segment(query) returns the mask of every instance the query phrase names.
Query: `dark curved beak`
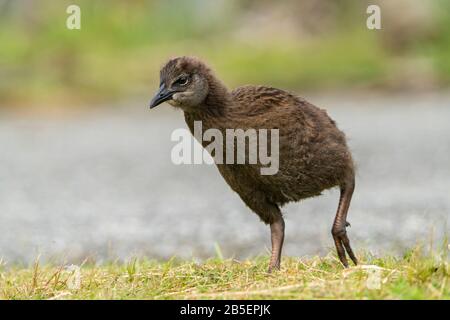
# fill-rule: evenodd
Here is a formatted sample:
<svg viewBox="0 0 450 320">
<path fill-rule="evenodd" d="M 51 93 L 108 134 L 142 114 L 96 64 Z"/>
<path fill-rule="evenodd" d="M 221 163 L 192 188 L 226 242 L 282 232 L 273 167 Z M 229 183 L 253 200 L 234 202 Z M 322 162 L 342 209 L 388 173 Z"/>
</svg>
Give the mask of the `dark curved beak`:
<svg viewBox="0 0 450 320">
<path fill-rule="evenodd" d="M 151 109 L 168 100 L 170 100 L 175 92 L 167 89 L 164 83 L 162 83 L 158 91 L 153 98 L 150 103 L 150 109 Z"/>
</svg>

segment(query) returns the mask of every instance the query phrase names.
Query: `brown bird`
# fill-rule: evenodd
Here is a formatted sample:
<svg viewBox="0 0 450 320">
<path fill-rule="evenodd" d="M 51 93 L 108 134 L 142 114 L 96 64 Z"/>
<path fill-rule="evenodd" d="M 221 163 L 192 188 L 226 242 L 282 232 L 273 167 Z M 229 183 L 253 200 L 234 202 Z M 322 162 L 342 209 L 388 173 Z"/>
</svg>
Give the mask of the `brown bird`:
<svg viewBox="0 0 450 320">
<path fill-rule="evenodd" d="M 216 163 L 220 173 L 231 188 L 237 193 L 247 206 L 257 214 L 263 222 L 270 225 L 272 249 L 272 253 L 269 265 L 269 272 L 280 267 L 281 254 L 284 237 L 285 224 L 280 207 L 289 202 L 296 201 L 320 195 L 322 191 L 334 187 L 340 187 L 340 200 L 332 228 L 332 234 L 340 261 L 348 268 L 346 252 L 356 265 L 358 261 L 353 252 L 346 232 L 347 222 L 347 214 L 355 185 L 355 175 L 352 157 L 347 145 L 344 133 L 337 128 L 336 124 L 325 111 L 297 96 L 282 90 L 270 87 L 250 85 L 239 87 L 231 91 L 215 76 L 209 67 L 196 57 L 178 57 L 168 61 L 160 70 L 160 87 L 150 104 L 150 109 L 166 101 L 184 112 L 185 120 L 191 132 L 194 133 L 194 121 L 201 121 L 203 130 L 214 128 L 223 132 L 227 129 L 279 129 L 279 168 L 277 173 L 272 175 L 262 175 L 259 169 L 262 163 L 252 164 L 226 164 Z M 198 141 L 206 147 L 205 141 Z"/>
</svg>

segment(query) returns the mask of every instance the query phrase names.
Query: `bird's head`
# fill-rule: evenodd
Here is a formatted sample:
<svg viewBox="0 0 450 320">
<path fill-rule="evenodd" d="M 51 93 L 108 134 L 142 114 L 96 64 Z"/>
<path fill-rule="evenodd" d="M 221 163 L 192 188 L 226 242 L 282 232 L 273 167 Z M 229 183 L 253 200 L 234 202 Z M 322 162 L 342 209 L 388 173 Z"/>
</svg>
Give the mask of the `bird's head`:
<svg viewBox="0 0 450 320">
<path fill-rule="evenodd" d="M 186 111 L 193 109 L 203 104 L 210 90 L 211 84 L 213 77 L 211 70 L 202 62 L 196 58 L 182 56 L 170 60 L 161 68 L 160 75 L 160 85 L 159 89 L 149 104 L 151 109 L 166 101 L 173 106 L 178 107 Z"/>
</svg>

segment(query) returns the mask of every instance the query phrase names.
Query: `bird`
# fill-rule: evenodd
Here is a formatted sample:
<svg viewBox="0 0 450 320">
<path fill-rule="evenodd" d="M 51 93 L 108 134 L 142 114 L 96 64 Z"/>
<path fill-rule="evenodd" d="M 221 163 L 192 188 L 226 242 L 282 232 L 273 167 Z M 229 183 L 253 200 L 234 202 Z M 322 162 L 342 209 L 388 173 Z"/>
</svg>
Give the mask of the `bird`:
<svg viewBox="0 0 450 320">
<path fill-rule="evenodd" d="M 244 85 L 231 90 L 217 77 L 212 69 L 198 57 L 179 56 L 169 59 L 160 70 L 160 86 L 149 105 L 151 109 L 165 102 L 183 111 L 186 124 L 194 135 L 194 123 L 200 120 L 204 129 L 214 128 L 223 131 L 227 129 L 277 129 L 279 133 L 279 164 L 278 173 L 271 175 L 262 175 L 257 169 L 259 165 L 216 163 L 218 170 L 231 189 L 238 194 L 247 207 L 259 216 L 260 220 L 270 227 L 271 249 L 268 272 L 280 269 L 282 249 L 285 235 L 285 223 L 281 209 L 286 204 L 321 195 L 324 190 L 338 187 L 340 191 L 339 203 L 331 230 L 338 257 L 344 267 L 348 267 L 347 254 L 356 266 L 358 261 L 351 247 L 346 228 L 351 225 L 347 222 L 347 215 L 355 186 L 355 165 L 344 134 L 325 110 L 315 106 L 304 99 L 287 91 L 268 86 L 256 85 Z M 206 141 L 198 141 L 205 147 Z"/>
</svg>

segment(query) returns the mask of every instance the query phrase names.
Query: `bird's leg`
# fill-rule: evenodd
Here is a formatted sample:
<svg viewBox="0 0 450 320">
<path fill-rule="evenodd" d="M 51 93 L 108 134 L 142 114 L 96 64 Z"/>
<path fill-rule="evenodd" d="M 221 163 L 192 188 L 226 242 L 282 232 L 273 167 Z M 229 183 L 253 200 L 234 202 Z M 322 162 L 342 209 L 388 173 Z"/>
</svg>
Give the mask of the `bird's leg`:
<svg viewBox="0 0 450 320">
<path fill-rule="evenodd" d="M 354 263 L 356 266 L 357 262 L 357 259 L 352 250 L 346 231 L 346 226 L 350 225 L 346 220 L 347 214 L 354 189 L 355 184 L 352 178 L 351 181 L 345 185 L 341 187 L 341 193 L 338 208 L 335 219 L 333 224 L 332 231 L 333 238 L 336 246 L 338 256 L 342 264 L 346 267 L 348 267 L 348 262 L 346 256 L 346 252 Z"/>
<path fill-rule="evenodd" d="M 280 270 L 281 255 L 284 238 L 285 223 L 284 220 L 280 214 L 275 221 L 270 224 L 271 235 L 272 251 L 268 272 L 271 273 L 273 269 Z"/>
</svg>

